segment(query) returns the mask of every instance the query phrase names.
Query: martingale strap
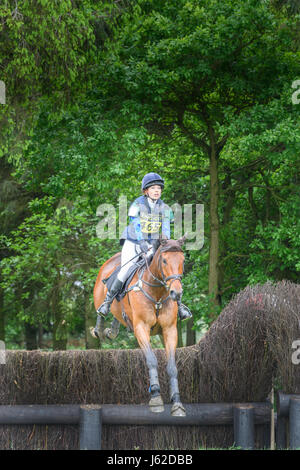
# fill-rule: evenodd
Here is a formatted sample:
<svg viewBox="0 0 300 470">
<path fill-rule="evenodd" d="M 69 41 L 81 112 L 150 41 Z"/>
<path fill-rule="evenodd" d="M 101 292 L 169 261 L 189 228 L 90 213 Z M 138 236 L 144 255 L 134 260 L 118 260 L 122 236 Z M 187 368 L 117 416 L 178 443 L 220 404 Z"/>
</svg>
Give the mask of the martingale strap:
<svg viewBox="0 0 300 470">
<path fill-rule="evenodd" d="M 132 291 L 141 291 L 149 300 L 155 304 L 156 311 L 156 315 L 158 318 L 159 312 L 165 302 L 170 298 L 169 293 L 165 298 L 161 297 L 158 301 L 155 299 L 147 292 L 143 288 L 143 283 L 151 287 L 164 287 L 168 290 L 170 290 L 170 287 L 173 281 L 182 279 L 182 274 L 175 274 L 165 277 L 161 266 L 161 254 L 159 257 L 159 266 L 162 277 L 162 279 L 157 278 L 151 271 L 146 257 L 145 257 L 147 268 L 151 275 L 159 284 L 153 284 L 148 282 L 143 279 L 143 277 L 146 267 L 143 267 L 138 273 L 139 278 L 137 282 L 125 291 L 125 293 Z M 172 279 L 171 283 L 167 286 L 167 281 Z"/>
</svg>

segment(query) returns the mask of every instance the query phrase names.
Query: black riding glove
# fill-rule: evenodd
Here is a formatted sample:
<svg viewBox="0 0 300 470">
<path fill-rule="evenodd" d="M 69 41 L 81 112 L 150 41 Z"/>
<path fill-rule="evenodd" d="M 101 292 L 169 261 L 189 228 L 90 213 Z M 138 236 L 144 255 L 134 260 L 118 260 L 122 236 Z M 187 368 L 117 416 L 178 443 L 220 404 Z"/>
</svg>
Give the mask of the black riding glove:
<svg viewBox="0 0 300 470">
<path fill-rule="evenodd" d="M 147 241 L 145 240 L 141 240 L 139 244 L 141 249 L 143 253 L 147 253 L 149 248 L 149 245 Z"/>
</svg>

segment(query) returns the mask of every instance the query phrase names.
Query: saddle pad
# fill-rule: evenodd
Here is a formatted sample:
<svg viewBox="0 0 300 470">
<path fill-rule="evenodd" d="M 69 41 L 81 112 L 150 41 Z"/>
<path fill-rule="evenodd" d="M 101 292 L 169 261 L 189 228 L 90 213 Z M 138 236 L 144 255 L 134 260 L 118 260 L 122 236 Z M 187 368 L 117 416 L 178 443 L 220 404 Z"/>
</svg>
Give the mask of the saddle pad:
<svg viewBox="0 0 300 470">
<path fill-rule="evenodd" d="M 137 271 L 139 269 L 147 265 L 144 259 L 140 259 L 142 260 L 136 262 L 128 271 L 126 280 L 124 282 L 121 290 L 116 296 L 116 300 L 120 301 L 120 299 L 124 297 L 126 295 L 126 291 L 133 277 Z M 114 269 L 114 270 L 110 275 L 110 276 L 102 280 L 102 281 L 107 287 L 109 291 L 111 287 L 111 286 L 118 274 L 121 268 L 121 264 Z"/>
</svg>

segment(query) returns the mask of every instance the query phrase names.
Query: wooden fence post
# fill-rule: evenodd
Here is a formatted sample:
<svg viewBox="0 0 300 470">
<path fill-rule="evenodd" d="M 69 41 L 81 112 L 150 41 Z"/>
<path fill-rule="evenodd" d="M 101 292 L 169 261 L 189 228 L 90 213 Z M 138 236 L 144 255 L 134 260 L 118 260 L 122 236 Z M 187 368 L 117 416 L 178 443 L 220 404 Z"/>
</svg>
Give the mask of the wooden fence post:
<svg viewBox="0 0 300 470">
<path fill-rule="evenodd" d="M 289 412 L 290 428 L 290 448 L 293 449 L 300 449 L 300 398 L 299 396 L 297 397 L 291 397 L 290 400 L 290 408 Z"/>
<path fill-rule="evenodd" d="M 93 405 L 84 405 L 80 407 L 79 422 L 80 449 L 81 450 L 101 450 L 102 419 L 101 412 L 101 406 Z"/>
<path fill-rule="evenodd" d="M 254 449 L 254 407 L 251 405 L 235 405 L 233 409 L 234 427 L 234 438 L 235 446 L 239 447 L 244 450 L 249 449 Z"/>
<path fill-rule="evenodd" d="M 279 450 L 286 449 L 287 447 L 287 419 L 285 416 L 277 415 L 276 430 L 276 449 Z"/>
</svg>

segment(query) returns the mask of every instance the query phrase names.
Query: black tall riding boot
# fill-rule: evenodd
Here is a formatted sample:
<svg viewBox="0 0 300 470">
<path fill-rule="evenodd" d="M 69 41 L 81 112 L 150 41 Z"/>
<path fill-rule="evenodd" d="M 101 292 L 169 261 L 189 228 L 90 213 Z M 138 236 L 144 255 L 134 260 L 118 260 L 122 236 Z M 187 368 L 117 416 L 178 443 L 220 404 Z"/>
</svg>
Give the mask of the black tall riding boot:
<svg viewBox="0 0 300 470">
<path fill-rule="evenodd" d="M 109 312 L 110 310 L 110 306 L 115 297 L 119 292 L 123 286 L 123 282 L 116 278 L 113 283 L 110 289 L 107 293 L 104 301 L 98 309 L 97 308 L 97 313 L 101 315 L 101 316 L 105 318 Z"/>
<path fill-rule="evenodd" d="M 178 306 L 178 315 L 181 321 L 191 318 L 192 318 L 192 314 L 188 307 L 187 307 L 180 301 L 177 302 Z"/>
</svg>

